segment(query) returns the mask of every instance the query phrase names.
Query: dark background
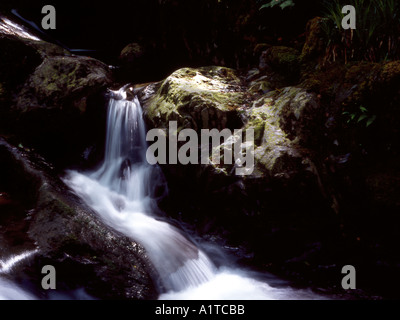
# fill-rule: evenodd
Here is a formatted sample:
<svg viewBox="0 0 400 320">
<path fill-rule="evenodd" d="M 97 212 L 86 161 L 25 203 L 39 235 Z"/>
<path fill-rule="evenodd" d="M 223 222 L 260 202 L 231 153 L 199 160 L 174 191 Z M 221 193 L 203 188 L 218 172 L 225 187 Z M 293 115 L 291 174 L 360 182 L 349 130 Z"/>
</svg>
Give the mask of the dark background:
<svg viewBox="0 0 400 320">
<path fill-rule="evenodd" d="M 278 8 L 259 10 L 263 2 L 259 0 L 204 0 L 200 1 L 184 0 L 148 0 L 96 2 L 90 1 L 16 1 L 1 1 L 0 6 L 1 12 L 12 17 L 11 10 L 16 9 L 18 13 L 26 19 L 34 22 L 41 28 L 41 20 L 45 15 L 41 13 L 42 7 L 49 4 L 56 8 L 57 18 L 57 29 L 45 31 L 52 39 L 44 40 L 57 40 L 69 48 L 95 50 L 91 55 L 110 64 L 118 64 L 118 57 L 122 49 L 129 43 L 136 42 L 143 46 L 145 53 L 146 76 L 139 80 L 158 80 L 178 68 L 183 66 L 220 65 L 236 68 L 246 68 L 258 63 L 258 57 L 253 50 L 259 43 L 295 45 L 301 40 L 308 20 L 321 11 L 321 1 L 298 1 L 294 8 L 282 10 Z"/>
</svg>

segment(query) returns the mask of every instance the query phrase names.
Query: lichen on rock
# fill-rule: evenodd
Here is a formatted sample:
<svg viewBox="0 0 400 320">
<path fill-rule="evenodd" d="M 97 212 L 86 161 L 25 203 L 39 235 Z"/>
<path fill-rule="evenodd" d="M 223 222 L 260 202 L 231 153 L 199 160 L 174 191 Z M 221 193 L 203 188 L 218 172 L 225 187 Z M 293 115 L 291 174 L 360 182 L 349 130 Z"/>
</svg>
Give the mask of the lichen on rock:
<svg viewBox="0 0 400 320">
<path fill-rule="evenodd" d="M 220 129 L 236 127 L 240 121 L 236 111 L 245 104 L 244 91 L 241 80 L 236 74 L 234 70 L 222 67 L 204 67 L 198 69 L 184 68 L 176 71 L 163 81 L 156 85 L 156 93 L 149 99 L 143 103 L 145 115 L 153 127 L 168 127 L 168 121 L 177 121 L 180 128 L 192 128 L 196 130 L 214 128 Z"/>
<path fill-rule="evenodd" d="M 296 173 L 302 170 L 301 165 L 302 159 L 306 157 L 300 150 L 299 146 L 303 143 L 306 143 L 308 138 L 309 122 L 314 120 L 315 110 L 318 106 L 315 95 L 310 94 L 302 89 L 293 87 L 286 87 L 281 93 L 273 92 L 269 93 L 253 103 L 253 107 L 247 110 L 248 121 L 245 128 L 253 128 L 255 131 L 255 141 L 256 145 L 255 154 L 256 163 L 261 171 L 270 176 L 283 175 L 289 178 L 289 174 Z"/>
<path fill-rule="evenodd" d="M 89 95 L 94 91 L 104 89 L 110 84 L 110 74 L 107 67 L 100 62 L 94 59 L 83 57 L 55 56 L 57 57 L 47 57 L 29 78 L 16 99 L 16 108 L 23 111 L 29 111 L 33 108 L 61 108 L 72 107 L 65 103 L 75 99 L 80 99 Z"/>
</svg>

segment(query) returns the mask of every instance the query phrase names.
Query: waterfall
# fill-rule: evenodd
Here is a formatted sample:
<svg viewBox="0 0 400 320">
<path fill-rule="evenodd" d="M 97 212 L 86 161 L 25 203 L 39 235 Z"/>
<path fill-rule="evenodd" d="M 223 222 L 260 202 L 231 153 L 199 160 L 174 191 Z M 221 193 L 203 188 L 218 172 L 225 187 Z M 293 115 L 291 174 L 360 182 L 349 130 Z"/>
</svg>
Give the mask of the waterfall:
<svg viewBox="0 0 400 320">
<path fill-rule="evenodd" d="M 127 101 L 124 87 L 118 91 L 112 93 L 108 108 L 107 131 L 104 161 L 96 171 L 82 174 L 75 171 L 70 171 L 64 181 L 99 214 L 103 221 L 111 227 L 143 245 L 159 276 L 163 288 L 159 299 L 286 299 L 309 298 L 313 296 L 308 293 L 301 295 L 290 289 L 274 289 L 265 282 L 250 278 L 242 270 L 217 269 L 207 255 L 174 226 L 160 220 L 154 212 L 157 207 L 156 198 L 156 188 L 164 183 L 159 168 L 148 164 L 146 160 L 146 132 L 140 104 L 137 98 L 132 101 Z"/>
<path fill-rule="evenodd" d="M 153 214 L 151 209 L 156 206 L 156 197 L 155 190 L 158 184 L 163 183 L 158 168 L 147 163 L 146 158 L 147 145 L 146 140 L 146 132 L 140 104 L 136 97 L 133 101 L 127 101 L 125 93 L 123 89 L 113 93 L 109 103 L 107 125 L 107 132 L 105 154 L 104 160 L 99 169 L 86 175 L 76 173 L 70 173 L 68 182 L 78 194 L 84 198 L 108 225 L 140 243 L 145 247 L 152 262 L 160 277 L 163 287 L 168 291 L 179 291 L 192 286 L 196 286 L 209 280 L 214 274 L 215 267 L 205 254 L 200 250 L 177 229 L 169 224 L 158 220 Z"/>
</svg>

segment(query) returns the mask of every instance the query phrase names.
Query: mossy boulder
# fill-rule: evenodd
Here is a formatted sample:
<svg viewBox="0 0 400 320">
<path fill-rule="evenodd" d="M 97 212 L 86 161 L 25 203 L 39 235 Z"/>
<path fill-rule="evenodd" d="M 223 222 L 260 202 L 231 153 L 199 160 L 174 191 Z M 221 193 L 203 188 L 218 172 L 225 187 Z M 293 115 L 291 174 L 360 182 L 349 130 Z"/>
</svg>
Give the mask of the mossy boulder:
<svg viewBox="0 0 400 320">
<path fill-rule="evenodd" d="M 29 77 L 25 83 L 21 91 L 16 99 L 15 108 L 23 112 L 28 112 L 35 108 L 56 109 L 62 109 L 75 108 L 84 113 L 86 106 L 82 100 L 99 91 L 104 90 L 111 84 L 111 76 L 107 66 L 95 59 L 84 57 L 54 56 L 46 58 Z"/>
<path fill-rule="evenodd" d="M 273 46 L 262 53 L 262 58 L 265 62 L 263 63 L 268 66 L 274 70 L 282 74 L 287 78 L 292 80 L 296 80 L 299 75 L 300 67 L 300 53 L 296 49 L 288 47 L 282 46 Z"/>
<path fill-rule="evenodd" d="M 51 160 L 57 162 L 62 166 L 67 165 L 64 161 L 79 161 L 80 155 L 86 147 L 96 139 L 95 135 L 102 134 L 103 122 L 105 115 L 105 96 L 107 89 L 111 84 L 111 75 L 107 67 L 102 63 L 94 59 L 86 57 L 64 56 L 47 56 L 43 61 L 25 81 L 21 86 L 20 90 L 14 93 L 9 114 L 13 120 L 14 125 L 11 129 L 21 140 L 24 144 L 36 148 Z"/>
<path fill-rule="evenodd" d="M 0 33 L 0 81 L 11 88 L 19 85 L 24 82 L 29 75 L 39 66 L 46 57 L 51 56 L 67 56 L 71 54 L 68 51 L 58 45 L 51 43 L 23 38 L 17 36 Z"/>
<path fill-rule="evenodd" d="M 319 127 L 321 123 L 320 119 L 323 112 L 320 107 L 318 97 L 315 93 L 311 93 L 301 88 L 289 87 L 282 90 L 275 98 L 274 108 L 278 114 L 281 128 L 287 133 L 291 140 L 294 140 L 301 145 L 306 146 L 310 146 L 315 142 L 314 137 L 321 131 Z"/>
<path fill-rule="evenodd" d="M 318 120 L 319 103 L 316 95 L 306 92 L 303 88 L 287 87 L 283 89 L 267 93 L 257 100 L 253 102 L 252 107 L 248 108 L 243 111 L 242 116 L 247 121 L 243 127 L 243 132 L 249 129 L 254 130 L 254 147 L 255 169 L 251 175 L 254 178 L 268 178 L 289 180 L 298 174 L 308 170 L 307 165 L 310 161 L 305 148 L 313 143 L 312 139 L 313 135 L 318 133 L 318 125 L 314 125 Z M 230 167 L 225 173 L 232 172 Z M 221 144 L 221 151 L 225 146 Z"/>
<path fill-rule="evenodd" d="M 280 116 L 282 104 L 275 104 L 270 95 L 266 95 L 254 103 L 253 107 L 247 111 L 248 121 L 246 125 L 246 129 L 253 129 L 255 134 L 255 158 L 257 171 L 255 171 L 255 175 L 273 177 L 277 177 L 293 170 L 292 166 L 289 166 L 290 163 L 301 162 L 301 156 L 286 133 L 281 127 L 281 121 Z"/>
<path fill-rule="evenodd" d="M 149 97 L 141 95 L 145 116 L 152 127 L 163 127 L 167 128 L 169 121 L 178 121 L 178 128 L 192 128 L 197 131 L 201 129 L 208 129 L 215 128 L 219 129 L 230 128 L 241 128 L 241 121 L 237 111 L 246 104 L 246 102 L 241 80 L 233 69 L 221 67 L 205 67 L 196 69 L 186 68 L 177 70 L 162 82 L 145 89 L 154 92 Z"/>
<path fill-rule="evenodd" d="M 52 161 L 57 162 L 62 166 L 78 161 L 87 146 L 94 143 L 96 129 L 102 136 L 105 113 L 105 94 L 112 81 L 112 76 L 108 67 L 99 61 L 86 57 L 73 56 L 64 49 L 54 44 L 22 38 L 17 36 L 0 34 L 0 130 L 3 134 L 14 135 L 23 144 L 37 149 L 45 155 Z"/>
<path fill-rule="evenodd" d="M 25 274 L 24 280 L 40 285 L 41 268 L 47 264 L 55 266 L 57 271 L 57 289 L 67 287 L 71 289 L 85 287 L 88 292 L 99 298 L 138 299 L 156 298 L 156 292 L 152 280 L 153 268 L 148 259 L 145 250 L 137 243 L 123 236 L 106 226 L 92 210 L 81 201 L 56 175 L 51 167 L 40 157 L 21 148 L 17 148 L 0 138 L 0 175 L 1 181 L 0 188 L 7 191 L 13 199 L 20 202 L 27 210 L 18 218 L 22 221 L 13 221 L 13 225 L 24 222 L 23 232 L 13 234 L 13 239 L 10 243 L 15 245 L 8 248 L 13 252 L 16 244 L 23 242 L 25 247 L 18 246 L 19 250 L 37 249 L 33 262 L 23 266 L 21 271 Z M 15 228 L 12 224 L 7 228 Z M 7 217 L 2 216 L 2 222 Z M 18 274 L 12 275 L 18 278 Z"/>
<path fill-rule="evenodd" d="M 400 99 L 400 92 L 399 88 L 400 82 L 400 61 L 392 61 L 383 63 L 361 62 L 352 63 L 348 66 L 342 83 L 336 91 L 336 100 L 344 110 L 350 113 L 356 114 L 360 112 L 360 106 L 367 110 L 369 115 L 374 115 L 381 119 L 385 119 L 386 124 L 382 122 L 382 132 L 389 128 L 396 131 L 395 127 L 398 125 L 398 119 L 400 115 L 399 110 L 397 106 Z"/>
<path fill-rule="evenodd" d="M 295 87 L 287 87 L 269 92 L 259 97 L 258 93 L 252 92 L 252 86 L 245 87 L 242 80 L 236 75 L 234 70 L 221 67 L 210 67 L 195 69 L 186 68 L 178 70 L 160 83 L 150 85 L 139 92 L 144 110 L 144 114 L 151 127 L 168 130 L 169 121 L 178 121 L 178 130 L 185 128 L 191 128 L 195 130 L 216 128 L 220 130 L 227 128 L 232 129 L 254 129 L 255 169 L 251 177 L 289 177 L 307 169 L 302 163 L 307 156 L 301 149 L 307 148 L 318 144 L 318 136 L 321 130 L 321 114 L 323 114 L 317 94 L 311 93 L 304 89 Z M 234 164 L 224 165 L 222 149 L 226 148 L 226 144 L 221 144 L 220 148 L 220 164 L 214 164 L 210 160 L 210 165 L 200 167 L 197 176 L 213 174 L 216 180 L 232 175 Z M 187 167 L 181 169 L 186 172 Z"/>
<path fill-rule="evenodd" d="M 325 52 L 327 43 L 325 33 L 323 28 L 326 19 L 319 17 L 315 17 L 308 22 L 306 28 L 306 40 L 301 53 L 301 59 L 305 61 L 318 58 L 323 56 Z"/>
<path fill-rule="evenodd" d="M 125 64 L 132 63 L 136 60 L 137 60 L 143 57 L 145 53 L 145 49 L 140 44 L 136 43 L 132 43 L 130 44 L 129 44 L 125 47 L 122 50 L 119 57 L 120 61 Z"/>
</svg>

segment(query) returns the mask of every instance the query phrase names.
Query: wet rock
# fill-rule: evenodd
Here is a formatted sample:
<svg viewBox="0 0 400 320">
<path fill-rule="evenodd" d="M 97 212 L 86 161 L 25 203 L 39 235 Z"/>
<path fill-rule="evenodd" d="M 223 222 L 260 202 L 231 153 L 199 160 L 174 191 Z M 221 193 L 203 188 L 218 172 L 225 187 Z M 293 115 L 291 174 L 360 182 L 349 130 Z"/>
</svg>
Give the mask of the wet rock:
<svg viewBox="0 0 400 320">
<path fill-rule="evenodd" d="M 57 178 L 51 168 L 39 157 L 32 153 L 14 147 L 1 138 L 0 142 L 1 166 L 0 174 L 3 187 L 29 209 L 29 220 L 26 216 L 20 218 L 27 220 L 27 234 L 30 240 L 30 247 L 35 246 L 38 250 L 34 262 L 22 268 L 22 272 L 29 275 L 33 283 L 40 284 L 41 268 L 46 264 L 54 265 L 59 272 L 57 278 L 60 288 L 76 288 L 83 287 L 94 296 L 100 298 L 141 299 L 156 298 L 156 293 L 151 276 L 153 272 L 145 251 L 140 245 L 106 226 L 63 182 Z"/>
</svg>

